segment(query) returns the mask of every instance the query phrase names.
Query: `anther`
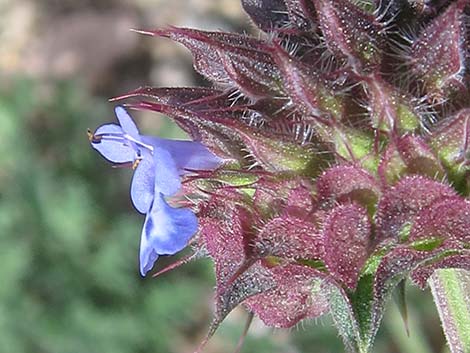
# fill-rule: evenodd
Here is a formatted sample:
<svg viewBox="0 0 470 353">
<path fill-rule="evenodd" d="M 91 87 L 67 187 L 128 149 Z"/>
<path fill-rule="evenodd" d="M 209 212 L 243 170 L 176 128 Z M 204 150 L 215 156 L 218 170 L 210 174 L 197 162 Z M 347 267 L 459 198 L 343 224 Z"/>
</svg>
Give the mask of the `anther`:
<svg viewBox="0 0 470 353">
<path fill-rule="evenodd" d="M 100 143 L 101 141 L 101 136 L 97 136 L 92 133 L 90 129 L 87 129 L 87 135 L 90 142 L 95 143 Z"/>
<path fill-rule="evenodd" d="M 135 170 L 139 164 L 142 159 L 142 157 L 138 156 L 140 157 L 137 157 L 132 165 L 132 169 Z"/>
</svg>

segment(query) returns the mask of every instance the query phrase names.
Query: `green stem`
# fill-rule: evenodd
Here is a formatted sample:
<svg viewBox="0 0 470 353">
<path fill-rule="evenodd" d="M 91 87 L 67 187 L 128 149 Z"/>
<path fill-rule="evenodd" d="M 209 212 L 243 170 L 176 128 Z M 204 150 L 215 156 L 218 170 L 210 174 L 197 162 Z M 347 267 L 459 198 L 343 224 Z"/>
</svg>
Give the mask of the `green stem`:
<svg viewBox="0 0 470 353">
<path fill-rule="evenodd" d="M 361 338 L 359 327 L 354 312 L 346 295 L 342 290 L 334 286 L 330 286 L 329 291 L 330 313 L 334 323 L 340 335 L 343 339 L 347 352 L 354 353 L 369 353 L 371 348 L 369 345 L 365 344 Z"/>
<path fill-rule="evenodd" d="M 439 269 L 434 272 L 429 281 L 431 289 L 439 314 L 446 338 L 452 353 L 470 353 L 470 272 L 456 269 Z"/>
</svg>

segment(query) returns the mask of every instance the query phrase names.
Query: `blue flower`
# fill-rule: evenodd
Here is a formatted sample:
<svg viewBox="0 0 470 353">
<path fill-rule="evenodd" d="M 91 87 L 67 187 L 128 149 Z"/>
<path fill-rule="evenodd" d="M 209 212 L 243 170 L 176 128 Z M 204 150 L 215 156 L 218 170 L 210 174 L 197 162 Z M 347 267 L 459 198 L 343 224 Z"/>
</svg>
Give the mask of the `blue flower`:
<svg viewBox="0 0 470 353">
<path fill-rule="evenodd" d="M 196 233 L 198 225 L 197 218 L 191 210 L 186 208 L 173 208 L 166 202 L 165 197 L 174 195 L 181 187 L 180 177 L 190 170 L 212 170 L 220 166 L 222 160 L 211 153 L 205 146 L 198 142 L 171 140 L 149 136 L 141 135 L 131 117 L 122 107 L 118 106 L 115 111 L 119 124 L 105 124 L 98 128 L 94 134 L 90 135 L 91 146 L 111 163 L 132 165 L 135 170 L 131 184 L 131 197 L 133 204 L 138 211 L 146 215 L 141 237 L 140 252 L 140 271 L 143 277 L 152 268 L 159 255 L 165 255 L 174 254 L 184 248 L 192 236 Z"/>
</svg>

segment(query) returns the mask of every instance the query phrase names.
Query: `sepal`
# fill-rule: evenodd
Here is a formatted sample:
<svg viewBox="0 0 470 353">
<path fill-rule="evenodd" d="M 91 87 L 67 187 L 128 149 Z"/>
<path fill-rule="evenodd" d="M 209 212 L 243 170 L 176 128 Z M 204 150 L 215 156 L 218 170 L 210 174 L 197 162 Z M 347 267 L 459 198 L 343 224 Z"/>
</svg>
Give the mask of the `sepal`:
<svg viewBox="0 0 470 353">
<path fill-rule="evenodd" d="M 324 261 L 329 271 L 334 278 L 345 286 L 348 290 L 353 291 L 356 287 L 360 271 L 368 258 L 371 236 L 370 222 L 366 210 L 358 205 L 352 204 L 335 207 L 329 214 L 324 221 L 322 232 L 325 250 Z"/>
<path fill-rule="evenodd" d="M 279 79 L 279 73 L 266 49 L 267 44 L 263 41 L 241 35 L 204 31 L 192 29 L 174 27 L 150 31 L 139 31 L 145 34 L 167 37 L 186 46 L 192 52 L 195 70 L 215 83 L 238 89 L 244 94 L 254 100 L 274 94 L 279 90 L 277 83 Z"/>
<path fill-rule="evenodd" d="M 454 2 L 442 13 L 436 18 L 421 32 L 419 37 L 414 42 L 411 48 L 410 57 L 411 69 L 423 82 L 428 94 L 437 98 L 442 99 L 449 96 L 449 91 L 466 90 L 463 80 L 463 76 L 468 66 L 468 53 L 466 52 L 465 41 L 466 30 L 463 20 L 463 11 L 466 1 L 459 0 Z"/>
<path fill-rule="evenodd" d="M 244 304 L 252 311 L 259 316 L 266 325 L 274 327 L 287 328 L 292 327 L 300 321 L 307 318 L 312 319 L 320 316 L 327 312 L 329 308 L 327 298 L 325 294 L 325 285 L 322 280 L 326 276 L 317 270 L 304 266 L 292 264 L 281 265 L 270 268 L 271 274 L 276 284 L 273 288 L 247 299 Z M 282 302 L 282 306 L 278 305 Z"/>
<path fill-rule="evenodd" d="M 262 30 L 266 32 L 270 32 L 279 28 L 285 27 L 286 23 L 289 23 L 289 18 L 286 5 L 284 0 L 262 0 L 258 1 L 246 0 L 241 0 L 243 8 L 257 26 Z"/>
<path fill-rule="evenodd" d="M 378 67 L 381 61 L 381 25 L 375 20 L 374 16 L 364 11 L 352 2 L 347 0 L 312 0 L 318 13 L 319 23 L 327 45 L 328 47 L 337 57 L 346 59 L 347 63 L 356 73 L 360 74 L 367 73 Z"/>
<path fill-rule="evenodd" d="M 371 76 L 373 77 L 365 79 L 366 89 L 369 97 L 367 109 L 370 115 L 371 120 L 371 124 L 374 129 L 394 135 L 417 131 L 421 126 L 421 120 L 414 107 L 410 104 L 411 98 L 404 95 L 382 79 L 377 75 Z"/>
<path fill-rule="evenodd" d="M 317 179 L 316 185 L 318 197 L 318 200 L 323 207 L 330 207 L 336 203 L 355 202 L 373 212 L 378 199 L 381 194 L 380 186 L 376 178 L 364 169 L 354 165 L 339 165 L 328 169 L 320 176 Z"/>
<path fill-rule="evenodd" d="M 341 96 L 334 94 L 332 84 L 328 87 L 326 78 L 321 76 L 318 70 L 313 69 L 287 53 L 284 49 L 275 44 L 272 49 L 274 59 L 281 73 L 284 90 L 291 100 L 295 107 L 307 116 L 321 117 L 325 119 L 341 120 L 343 113 L 343 101 Z"/>
<path fill-rule="evenodd" d="M 462 109 L 452 117 L 443 121 L 432 133 L 427 139 L 430 145 L 450 175 L 451 180 L 455 183 L 455 187 L 465 194 L 468 187 L 465 177 L 470 167 L 470 109 Z"/>
<path fill-rule="evenodd" d="M 412 176 L 403 178 L 394 186 L 387 189 L 384 193 L 378 204 L 376 219 L 376 240 L 378 243 L 386 239 L 391 239 L 395 242 L 406 241 L 409 237 L 409 233 L 417 215 L 422 210 L 427 208 L 436 200 L 445 197 L 456 197 L 455 191 L 449 186 L 422 176 Z"/>
<path fill-rule="evenodd" d="M 439 180 L 444 179 L 446 174 L 444 169 L 439 159 L 423 138 L 413 135 L 404 135 L 391 141 L 385 149 L 378 167 L 378 173 L 384 185 L 392 185 L 406 175 L 415 174 L 420 175 Z"/>
</svg>

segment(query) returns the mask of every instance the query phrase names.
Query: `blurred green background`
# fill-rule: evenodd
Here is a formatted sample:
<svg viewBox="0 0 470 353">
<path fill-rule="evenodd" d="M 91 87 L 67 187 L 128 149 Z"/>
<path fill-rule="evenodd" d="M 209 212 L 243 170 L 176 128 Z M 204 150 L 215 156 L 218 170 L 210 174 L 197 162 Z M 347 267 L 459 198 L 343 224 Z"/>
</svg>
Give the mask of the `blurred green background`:
<svg viewBox="0 0 470 353">
<path fill-rule="evenodd" d="M 0 172 L 0 353 L 189 353 L 195 349 L 207 330 L 211 317 L 214 280 L 210 262 L 202 259 L 156 279 L 141 279 L 138 270 L 138 245 L 143 218 L 133 210 L 128 194 L 131 171 L 112 168 L 89 147 L 86 130 L 114 119 L 109 98 L 145 84 L 170 86 L 204 84 L 193 71 L 189 54 L 177 45 L 161 39 L 148 38 L 129 32 L 128 28 L 150 28 L 169 24 L 235 31 L 252 30 L 237 0 L 141 0 L 129 2 L 116 0 L 82 1 L 63 0 L 11 1 L 0 0 Z M 407 337 L 396 308 L 391 304 L 377 342 L 375 352 L 441 353 L 446 351 L 436 312 L 429 294 L 410 288 L 410 325 L 411 337 Z M 255 319 L 242 352 L 265 353 L 334 353 L 343 351 L 342 345 L 328 317 L 304 323 L 291 330 L 271 330 Z M 247 316 L 240 307 L 232 313 L 203 352 L 233 352 Z M 135 114 L 144 132 L 170 137 L 182 136 L 176 127 L 159 114 Z M 158 266 L 162 267 L 175 259 L 159 259 Z"/>
</svg>

